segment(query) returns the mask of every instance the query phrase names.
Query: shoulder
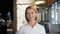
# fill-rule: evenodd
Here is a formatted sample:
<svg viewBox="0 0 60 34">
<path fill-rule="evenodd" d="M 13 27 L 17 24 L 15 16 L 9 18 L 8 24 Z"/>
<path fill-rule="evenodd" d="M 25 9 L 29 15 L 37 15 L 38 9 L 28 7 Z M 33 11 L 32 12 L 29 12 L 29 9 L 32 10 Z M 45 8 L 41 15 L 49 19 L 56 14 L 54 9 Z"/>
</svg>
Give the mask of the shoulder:
<svg viewBox="0 0 60 34">
<path fill-rule="evenodd" d="M 37 24 L 39 28 L 44 28 L 44 26 L 40 24 Z"/>
<path fill-rule="evenodd" d="M 26 24 L 22 26 L 18 29 L 22 30 L 26 28 L 27 28 L 27 24 Z"/>
</svg>

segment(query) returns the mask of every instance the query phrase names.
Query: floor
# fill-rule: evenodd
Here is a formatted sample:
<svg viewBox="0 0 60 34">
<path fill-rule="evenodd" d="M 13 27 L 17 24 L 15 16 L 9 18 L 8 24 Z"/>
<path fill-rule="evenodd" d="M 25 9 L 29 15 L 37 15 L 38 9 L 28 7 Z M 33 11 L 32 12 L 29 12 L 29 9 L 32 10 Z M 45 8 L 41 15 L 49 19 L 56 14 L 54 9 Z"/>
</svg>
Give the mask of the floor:
<svg viewBox="0 0 60 34">
<path fill-rule="evenodd" d="M 60 34 L 60 33 L 46 33 L 49 34 Z"/>
</svg>

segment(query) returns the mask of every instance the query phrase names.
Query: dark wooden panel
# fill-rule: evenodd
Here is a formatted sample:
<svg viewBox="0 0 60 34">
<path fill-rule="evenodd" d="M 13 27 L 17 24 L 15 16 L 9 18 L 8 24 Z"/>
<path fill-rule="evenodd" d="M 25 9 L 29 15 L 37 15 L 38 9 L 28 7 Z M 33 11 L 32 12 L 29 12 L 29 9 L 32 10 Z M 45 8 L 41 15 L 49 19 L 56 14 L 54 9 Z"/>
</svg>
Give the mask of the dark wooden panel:
<svg viewBox="0 0 60 34">
<path fill-rule="evenodd" d="M 46 6 L 44 7 L 49 6 L 58 0 L 46 0 L 46 3 L 44 4 L 40 4 L 40 6 Z"/>
</svg>

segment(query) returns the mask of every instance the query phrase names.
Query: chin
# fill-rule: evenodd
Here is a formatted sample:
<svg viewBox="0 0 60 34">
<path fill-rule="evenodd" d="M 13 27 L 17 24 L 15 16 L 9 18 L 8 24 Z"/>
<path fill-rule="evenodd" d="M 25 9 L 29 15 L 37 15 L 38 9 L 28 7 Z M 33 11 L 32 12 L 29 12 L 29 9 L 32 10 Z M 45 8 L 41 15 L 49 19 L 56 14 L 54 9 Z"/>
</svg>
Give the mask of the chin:
<svg viewBox="0 0 60 34">
<path fill-rule="evenodd" d="M 35 20 L 33 19 L 28 19 L 31 20 Z"/>
</svg>

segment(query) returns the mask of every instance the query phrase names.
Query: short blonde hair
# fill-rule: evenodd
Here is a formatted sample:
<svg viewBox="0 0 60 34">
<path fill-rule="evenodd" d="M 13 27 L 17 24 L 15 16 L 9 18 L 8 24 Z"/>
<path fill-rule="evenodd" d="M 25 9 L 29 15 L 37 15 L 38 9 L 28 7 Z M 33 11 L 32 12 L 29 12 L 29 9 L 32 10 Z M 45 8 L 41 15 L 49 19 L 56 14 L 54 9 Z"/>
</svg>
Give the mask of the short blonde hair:
<svg viewBox="0 0 60 34">
<path fill-rule="evenodd" d="M 25 17 L 28 23 L 27 12 L 28 9 L 33 9 L 37 15 L 35 18 L 36 22 L 38 19 L 38 13 L 37 9 L 32 6 L 28 6 L 25 11 Z"/>
</svg>

